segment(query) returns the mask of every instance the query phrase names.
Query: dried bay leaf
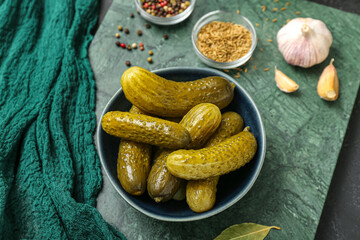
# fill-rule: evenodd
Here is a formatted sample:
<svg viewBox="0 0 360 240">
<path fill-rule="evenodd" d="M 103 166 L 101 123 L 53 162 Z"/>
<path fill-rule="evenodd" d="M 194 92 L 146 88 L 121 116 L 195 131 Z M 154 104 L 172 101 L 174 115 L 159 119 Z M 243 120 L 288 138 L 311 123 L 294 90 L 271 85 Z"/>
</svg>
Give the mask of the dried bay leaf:
<svg viewBox="0 0 360 240">
<path fill-rule="evenodd" d="M 272 228 L 280 230 L 280 228 L 275 226 L 266 226 L 258 224 L 252 223 L 241 223 L 243 224 L 239 224 L 233 225 L 226 229 L 218 236 L 213 240 L 260 240 L 264 239 Z"/>
</svg>

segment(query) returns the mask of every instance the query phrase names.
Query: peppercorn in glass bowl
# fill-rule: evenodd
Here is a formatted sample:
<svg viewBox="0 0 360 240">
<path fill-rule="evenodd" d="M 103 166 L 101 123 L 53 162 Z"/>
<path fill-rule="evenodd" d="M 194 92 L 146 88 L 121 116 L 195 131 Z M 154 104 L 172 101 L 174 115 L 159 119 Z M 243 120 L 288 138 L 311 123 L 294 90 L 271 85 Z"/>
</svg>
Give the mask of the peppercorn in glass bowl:
<svg viewBox="0 0 360 240">
<path fill-rule="evenodd" d="M 181 22 L 188 18 L 192 12 L 195 6 L 196 0 L 135 0 L 136 5 L 139 12 L 142 17 L 148 21 L 160 25 L 173 25 Z"/>
<path fill-rule="evenodd" d="M 252 55 L 256 47 L 257 42 L 257 38 L 255 29 L 251 22 L 245 17 L 238 14 L 218 10 L 209 13 L 200 18 L 193 28 L 192 33 L 192 41 L 195 52 L 204 63 L 212 67 L 222 69 L 228 69 L 240 66 L 246 63 Z"/>
</svg>

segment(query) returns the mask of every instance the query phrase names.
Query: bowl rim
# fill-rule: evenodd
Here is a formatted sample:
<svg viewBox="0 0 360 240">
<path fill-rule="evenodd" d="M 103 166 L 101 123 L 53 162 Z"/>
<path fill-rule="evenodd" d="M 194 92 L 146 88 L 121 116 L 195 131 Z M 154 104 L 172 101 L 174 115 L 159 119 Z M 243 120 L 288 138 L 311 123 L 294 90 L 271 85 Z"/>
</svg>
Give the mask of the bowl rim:
<svg viewBox="0 0 360 240">
<path fill-rule="evenodd" d="M 159 25 L 173 25 L 179 23 L 183 21 L 189 17 L 193 11 L 195 6 L 196 0 L 192 0 L 189 2 L 191 2 L 190 6 L 186 8 L 183 12 L 174 16 L 168 18 L 164 17 L 164 18 L 156 16 L 152 16 L 152 15 L 143 10 L 141 5 L 140 0 L 134 0 L 136 5 L 136 7 L 140 13 L 141 16 L 146 20 Z"/>
<path fill-rule="evenodd" d="M 242 198 L 243 198 L 253 185 L 258 177 L 262 168 L 265 159 L 266 151 L 266 138 L 265 129 L 263 124 L 261 115 L 255 103 L 251 97 L 244 88 L 231 77 L 228 75 L 218 70 L 209 68 L 195 67 L 170 67 L 166 68 L 163 68 L 150 71 L 155 73 L 172 70 L 181 70 L 212 71 L 216 74 L 225 78 L 232 82 L 243 91 L 246 96 L 254 107 L 256 113 L 259 117 L 259 121 L 260 127 L 259 131 L 263 140 L 263 144 L 261 149 L 258 149 L 260 156 L 260 163 L 257 165 L 254 176 L 246 187 L 239 195 L 222 206 L 215 210 L 211 211 L 204 212 L 194 216 L 186 217 L 172 217 L 160 216 L 157 214 L 152 213 L 138 206 L 126 195 L 125 191 L 118 189 L 117 185 L 111 177 L 104 159 L 105 158 L 100 150 L 100 136 L 102 127 L 101 126 L 101 119 L 108 110 L 110 104 L 112 104 L 114 100 L 122 90 L 122 87 L 113 95 L 107 103 L 102 112 L 97 125 L 96 135 L 97 151 L 99 155 L 100 161 L 105 173 L 113 186 L 120 196 L 131 206 L 142 213 L 148 216 L 158 220 L 170 222 L 187 222 L 199 220 L 207 218 L 215 215 L 227 209 L 232 206 Z"/>
<path fill-rule="evenodd" d="M 200 58 L 203 62 L 210 66 L 217 68 L 220 68 L 224 69 L 231 68 L 245 64 L 250 58 L 252 55 L 257 45 L 257 35 L 256 30 L 254 26 L 249 19 L 242 15 L 233 13 L 228 11 L 220 10 L 215 10 L 204 15 L 196 22 L 192 30 L 191 38 L 193 47 L 196 53 Z M 251 47 L 248 53 L 242 57 L 234 61 L 230 62 L 218 62 L 207 57 L 202 53 L 201 53 L 196 44 L 196 42 L 195 38 L 196 38 L 198 33 L 203 26 L 210 22 L 204 22 L 204 18 L 205 19 L 218 14 L 230 14 L 234 16 L 241 17 L 250 27 L 249 31 L 251 32 L 252 36 L 252 40 Z M 195 31 L 199 27 L 199 31 L 195 32 Z"/>
</svg>

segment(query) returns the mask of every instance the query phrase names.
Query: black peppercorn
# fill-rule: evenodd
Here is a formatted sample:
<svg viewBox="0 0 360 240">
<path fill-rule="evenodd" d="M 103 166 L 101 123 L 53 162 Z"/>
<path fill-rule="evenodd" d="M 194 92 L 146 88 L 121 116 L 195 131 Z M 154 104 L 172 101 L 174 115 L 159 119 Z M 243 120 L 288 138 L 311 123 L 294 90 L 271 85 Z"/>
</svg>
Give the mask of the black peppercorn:
<svg viewBox="0 0 360 240">
<path fill-rule="evenodd" d="M 166 41 L 168 38 L 169 38 L 167 34 L 164 34 L 163 36 Z"/>
<path fill-rule="evenodd" d="M 129 34 L 129 29 L 127 28 L 125 28 L 124 31 L 126 34 Z"/>
<path fill-rule="evenodd" d="M 121 44 L 119 41 L 116 41 L 115 43 L 119 48 Z"/>
<path fill-rule="evenodd" d="M 142 31 L 140 30 L 138 30 L 137 33 L 140 37 L 142 35 Z"/>
<path fill-rule="evenodd" d="M 132 46 L 130 45 L 128 45 L 127 48 L 128 51 L 131 51 L 132 50 Z"/>
<path fill-rule="evenodd" d="M 130 61 L 126 61 L 126 66 L 130 67 L 131 65 Z"/>
<path fill-rule="evenodd" d="M 132 12 L 130 15 L 131 18 L 134 18 L 134 14 Z"/>
<path fill-rule="evenodd" d="M 145 25 L 147 29 L 150 29 L 151 27 L 152 26 L 148 23 L 145 24 L 147 25 Z"/>
</svg>

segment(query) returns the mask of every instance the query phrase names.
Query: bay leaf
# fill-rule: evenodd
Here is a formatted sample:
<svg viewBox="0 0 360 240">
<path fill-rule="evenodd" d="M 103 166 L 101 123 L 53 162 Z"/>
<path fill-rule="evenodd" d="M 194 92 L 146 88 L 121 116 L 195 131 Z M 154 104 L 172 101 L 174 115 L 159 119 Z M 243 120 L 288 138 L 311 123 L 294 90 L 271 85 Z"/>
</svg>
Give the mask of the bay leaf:
<svg viewBox="0 0 360 240">
<path fill-rule="evenodd" d="M 226 229 L 218 236 L 213 240 L 262 240 L 267 236 L 269 232 L 272 228 L 280 230 L 280 228 L 275 226 L 266 226 L 258 224 L 252 223 L 241 223 L 243 224 L 239 224 L 233 225 Z"/>
</svg>

